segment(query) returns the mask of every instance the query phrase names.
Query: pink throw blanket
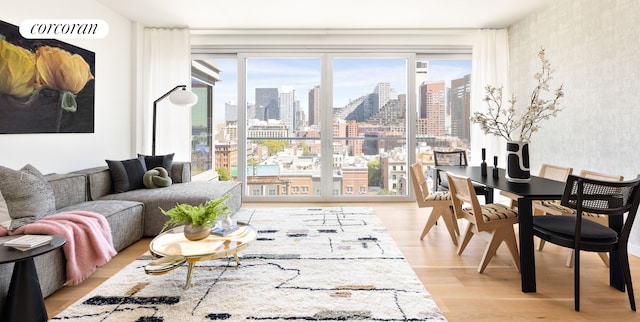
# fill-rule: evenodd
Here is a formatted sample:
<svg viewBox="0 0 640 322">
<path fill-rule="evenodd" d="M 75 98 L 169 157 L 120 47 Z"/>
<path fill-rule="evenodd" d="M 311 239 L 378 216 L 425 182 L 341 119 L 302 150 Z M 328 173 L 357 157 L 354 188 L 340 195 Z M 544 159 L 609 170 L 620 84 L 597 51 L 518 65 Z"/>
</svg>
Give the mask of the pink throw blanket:
<svg viewBox="0 0 640 322">
<path fill-rule="evenodd" d="M 65 237 L 67 241 L 63 247 L 66 260 L 66 272 L 67 280 L 64 285 L 77 285 L 96 271 L 97 266 L 105 264 L 117 253 L 113 245 L 110 228 L 104 216 L 96 213 L 84 211 L 74 211 L 54 214 L 18 228 L 13 231 L 9 231 L 4 227 L 0 226 L 0 236 L 23 234 L 36 234 L 61 235 Z"/>
</svg>

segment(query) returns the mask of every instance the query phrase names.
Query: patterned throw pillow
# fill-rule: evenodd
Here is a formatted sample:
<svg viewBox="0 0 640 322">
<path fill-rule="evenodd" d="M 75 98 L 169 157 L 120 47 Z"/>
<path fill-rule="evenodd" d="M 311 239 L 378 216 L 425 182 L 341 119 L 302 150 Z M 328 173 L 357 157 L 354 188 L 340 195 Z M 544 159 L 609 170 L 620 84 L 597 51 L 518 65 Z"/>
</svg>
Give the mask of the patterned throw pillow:
<svg viewBox="0 0 640 322">
<path fill-rule="evenodd" d="M 137 189 L 140 189 L 145 187 L 143 183 L 143 177 L 147 169 L 143 157 L 138 157 L 138 158 L 119 161 L 111 160 L 106 160 L 110 171 L 114 192 L 119 193 Z"/>
<path fill-rule="evenodd" d="M 55 198 L 51 187 L 40 171 L 28 164 L 19 170 L 16 170 L 0 166 L 0 194 L 2 194 L 0 201 L 0 211 L 4 212 L 8 212 L 11 222 L 8 229 L 13 230 L 51 214 L 55 213 Z M 6 213 L 0 214 L 0 218 L 7 217 Z"/>
</svg>

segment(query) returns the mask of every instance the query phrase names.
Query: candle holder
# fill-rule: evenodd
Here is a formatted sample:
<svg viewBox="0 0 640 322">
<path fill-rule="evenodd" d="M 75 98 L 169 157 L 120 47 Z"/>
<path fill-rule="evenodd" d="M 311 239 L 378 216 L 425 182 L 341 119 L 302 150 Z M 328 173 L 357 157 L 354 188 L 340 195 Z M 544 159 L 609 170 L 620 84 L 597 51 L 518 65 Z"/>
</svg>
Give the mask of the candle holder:
<svg viewBox="0 0 640 322">
<path fill-rule="evenodd" d="M 483 176 L 487 176 L 487 171 L 486 154 L 486 149 L 484 148 L 483 147 L 481 151 L 482 155 L 481 170 L 481 175 Z"/>
<path fill-rule="evenodd" d="M 493 161 L 494 167 L 492 173 L 492 174 L 494 178 L 498 178 L 499 177 L 497 163 L 498 165 L 498 157 L 496 156 L 494 156 L 494 163 Z"/>
</svg>

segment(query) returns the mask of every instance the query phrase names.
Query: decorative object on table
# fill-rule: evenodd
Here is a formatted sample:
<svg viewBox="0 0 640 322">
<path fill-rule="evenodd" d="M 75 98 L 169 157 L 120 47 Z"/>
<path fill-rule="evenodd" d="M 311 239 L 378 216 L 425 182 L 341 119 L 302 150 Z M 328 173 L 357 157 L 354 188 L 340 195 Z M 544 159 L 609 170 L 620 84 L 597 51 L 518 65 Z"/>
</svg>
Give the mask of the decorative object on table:
<svg viewBox="0 0 640 322">
<path fill-rule="evenodd" d="M 483 176 L 487 176 L 487 171 L 486 154 L 486 149 L 484 148 L 483 147 L 481 151 L 482 155 L 481 170 L 482 177 Z"/>
<path fill-rule="evenodd" d="M 519 141 L 511 141 L 506 143 L 506 148 L 507 152 L 506 159 L 506 177 L 508 181 L 520 183 L 527 183 L 530 179 L 529 149 L 529 145 L 527 142 Z"/>
<path fill-rule="evenodd" d="M 498 157 L 496 156 L 494 156 L 494 161 L 493 163 L 494 167 L 492 171 L 492 174 L 494 178 L 497 178 L 499 176 L 498 165 Z"/>
<path fill-rule="evenodd" d="M 224 196 L 208 201 L 203 205 L 194 206 L 187 204 L 177 204 L 177 206 L 167 211 L 160 209 L 162 213 L 171 218 L 164 224 L 162 232 L 168 227 L 174 225 L 184 225 L 184 233 L 186 238 L 193 241 L 205 238 L 211 233 L 211 230 L 218 220 L 226 216 L 230 215 L 231 211 L 229 207 L 226 203 L 230 198 L 232 194 L 226 194 Z"/>
<path fill-rule="evenodd" d="M 155 156 L 156 136 L 156 129 L 157 103 L 169 96 L 170 101 L 174 104 L 189 107 L 197 103 L 198 97 L 192 92 L 186 89 L 186 85 L 178 85 L 154 101 L 153 106 L 152 146 L 152 155 Z M 181 88 L 183 90 L 176 91 Z"/>
<path fill-rule="evenodd" d="M 550 92 L 550 87 L 549 83 L 553 70 L 545 56 L 545 51 L 543 47 L 537 54 L 542 64 L 541 71 L 534 74 L 537 84 L 533 90 L 525 112 L 518 116 L 516 109 L 516 99 L 514 94 L 508 102 L 508 106 L 503 106 L 503 87 L 496 87 L 489 85 L 485 86 L 486 94 L 484 101 L 489 105 L 485 113 L 477 112 L 470 118 L 471 122 L 479 124 L 484 133 L 502 137 L 507 141 L 506 176 L 507 180 L 514 182 L 526 182 L 530 179 L 528 146 L 532 134 L 539 130 L 542 121 L 556 116 L 562 109 L 558 107 L 560 98 L 564 96 L 562 84 L 555 91 L 551 98 L 547 99 L 541 97 L 542 92 Z"/>
<path fill-rule="evenodd" d="M 51 243 L 52 237 L 51 235 L 40 235 L 26 234 L 8 241 L 4 242 L 4 246 L 11 247 L 23 251 L 29 250 L 35 248 L 46 245 Z"/>
<path fill-rule="evenodd" d="M 229 234 L 238 230 L 239 226 L 232 221 L 230 214 L 225 216 L 220 220 L 219 221 L 218 225 L 211 230 L 211 234 L 219 236 L 225 236 Z"/>
</svg>

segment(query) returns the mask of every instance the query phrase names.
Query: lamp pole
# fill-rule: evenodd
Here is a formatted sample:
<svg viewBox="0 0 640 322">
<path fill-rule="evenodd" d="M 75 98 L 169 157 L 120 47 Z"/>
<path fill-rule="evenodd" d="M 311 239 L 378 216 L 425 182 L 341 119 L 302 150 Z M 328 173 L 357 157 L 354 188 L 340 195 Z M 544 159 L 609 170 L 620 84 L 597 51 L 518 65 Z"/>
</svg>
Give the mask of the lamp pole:
<svg viewBox="0 0 640 322">
<path fill-rule="evenodd" d="M 156 123 L 157 107 L 157 103 L 167 97 L 173 92 L 181 88 L 186 91 L 186 85 L 178 85 L 154 101 L 153 106 L 153 118 L 152 139 L 152 155 L 156 156 L 155 155 L 156 137 Z"/>
</svg>

